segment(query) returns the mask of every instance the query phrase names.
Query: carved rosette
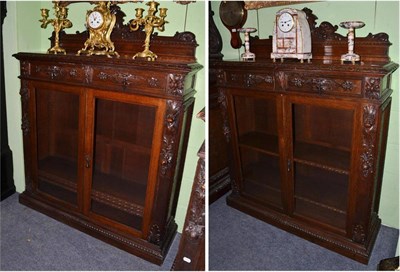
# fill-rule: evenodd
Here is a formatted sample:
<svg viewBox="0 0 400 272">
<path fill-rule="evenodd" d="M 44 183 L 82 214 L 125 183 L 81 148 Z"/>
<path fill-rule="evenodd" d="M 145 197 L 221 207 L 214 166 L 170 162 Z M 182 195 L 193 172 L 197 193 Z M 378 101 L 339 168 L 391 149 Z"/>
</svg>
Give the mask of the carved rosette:
<svg viewBox="0 0 400 272">
<path fill-rule="evenodd" d="M 227 103 L 225 93 L 223 90 L 219 90 L 218 93 L 218 104 L 220 105 L 222 117 L 223 119 L 223 132 L 227 142 L 229 143 L 230 141 L 231 135 L 231 131 L 229 125 L 227 107 Z"/>
<path fill-rule="evenodd" d="M 30 63 L 27 61 L 22 61 L 21 64 L 21 74 L 22 76 L 26 76 L 30 75 Z"/>
<path fill-rule="evenodd" d="M 30 132 L 29 111 L 29 102 L 30 94 L 27 82 L 22 80 L 21 85 L 20 93 L 21 97 L 22 113 L 21 127 L 23 134 L 24 135 L 28 135 Z"/>
<path fill-rule="evenodd" d="M 47 72 L 47 74 L 51 77 L 49 78 L 54 79 L 60 77 L 62 75 L 62 71 L 60 67 L 56 66 L 49 66 Z"/>
<path fill-rule="evenodd" d="M 160 228 L 157 224 L 153 224 L 151 228 L 150 229 L 148 239 L 149 242 L 156 245 L 160 245 L 161 239 Z"/>
<path fill-rule="evenodd" d="M 374 155 L 376 134 L 377 130 L 377 124 L 376 120 L 377 114 L 377 108 L 373 105 L 365 105 L 363 111 L 363 129 L 362 140 L 361 163 L 361 170 L 363 178 L 367 178 L 374 173 L 375 156 Z"/>
<path fill-rule="evenodd" d="M 200 159 L 198 166 L 198 174 L 196 175 L 196 179 L 194 184 L 195 188 L 194 192 L 192 195 L 193 199 L 192 202 L 187 226 L 185 227 L 185 231 L 189 236 L 191 240 L 196 240 L 204 236 L 205 224 L 205 164 L 203 159 Z"/>
<path fill-rule="evenodd" d="M 166 92 L 169 94 L 176 96 L 182 96 L 184 91 L 184 82 L 185 78 L 184 75 L 178 74 L 169 74 L 168 76 L 167 83 L 167 87 Z"/>
<path fill-rule="evenodd" d="M 169 169 L 171 169 L 172 164 L 174 157 L 174 149 L 179 123 L 179 114 L 182 109 L 182 103 L 178 101 L 168 100 L 167 102 L 167 106 L 165 122 L 165 127 L 163 135 L 162 147 L 160 155 L 161 161 L 160 165 L 162 177 L 166 175 Z"/>
<path fill-rule="evenodd" d="M 380 78 L 373 78 L 367 77 L 365 81 L 365 85 L 364 87 L 365 93 L 365 97 L 372 99 L 379 99 L 380 97 L 380 87 L 381 83 Z"/>
<path fill-rule="evenodd" d="M 156 77 L 152 77 L 147 80 L 149 86 L 154 88 L 159 86 L 159 81 Z"/>
<path fill-rule="evenodd" d="M 366 236 L 365 231 L 363 226 L 359 224 L 356 224 L 353 228 L 352 236 L 352 240 L 358 243 L 364 243 L 366 240 Z"/>
<path fill-rule="evenodd" d="M 225 73 L 223 70 L 219 69 L 217 70 L 216 71 L 217 84 L 221 86 L 226 84 Z"/>
</svg>

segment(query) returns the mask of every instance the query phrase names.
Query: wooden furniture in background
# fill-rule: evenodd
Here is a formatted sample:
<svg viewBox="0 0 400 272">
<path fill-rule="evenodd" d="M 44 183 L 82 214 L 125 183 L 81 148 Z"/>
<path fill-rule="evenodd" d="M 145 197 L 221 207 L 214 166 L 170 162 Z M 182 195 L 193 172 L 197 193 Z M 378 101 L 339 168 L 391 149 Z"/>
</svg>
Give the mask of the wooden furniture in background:
<svg viewBox="0 0 400 272">
<path fill-rule="evenodd" d="M 205 145 L 204 141 L 198 153 L 199 157 L 189 202 L 182 234 L 179 247 L 178 252 L 171 270 L 180 271 L 205 271 Z M 204 109 L 196 115 L 204 121 L 205 121 L 205 111 Z"/>
<path fill-rule="evenodd" d="M 208 137 L 209 145 L 209 151 L 208 155 L 209 163 L 209 203 L 213 202 L 230 190 L 230 179 L 228 153 L 229 151 L 227 143 L 225 139 L 223 128 L 223 118 L 218 99 L 218 90 L 216 86 L 217 80 L 217 73 L 212 64 L 216 61 L 222 60 L 223 55 L 221 54 L 222 46 L 222 39 L 213 19 L 214 13 L 211 8 L 211 2 L 209 2 L 209 61 L 210 65 L 209 72 L 209 133 Z"/>
<path fill-rule="evenodd" d="M 0 47 L 1 57 L 0 55 L 1 63 L 0 69 L 1 77 L 1 87 L 0 85 L 1 91 L 1 200 L 3 200 L 15 193 L 16 189 L 14 184 L 13 173 L 13 167 L 12 152 L 9 146 L 8 141 L 7 117 L 6 106 L 6 102 L 4 72 L 3 40 L 3 23 L 7 12 L 6 8 L 7 2 L 0 2 L 1 8 L 1 16 L 0 43 L 1 49 Z"/>
<path fill-rule="evenodd" d="M 392 74 L 398 67 L 387 55 L 390 44 L 387 34 L 383 33 L 356 39 L 357 53 L 361 55 L 362 63 L 354 65 L 340 65 L 340 55 L 347 50 L 347 39 L 335 32 L 337 28 L 326 22 L 315 28 L 315 16 L 306 8 L 310 21 L 313 43 L 313 63 L 301 63 L 296 60 L 286 60 L 282 63 L 274 63 L 268 58 L 271 50 L 271 40 L 252 39 L 251 48 L 257 56 L 256 62 L 221 61 L 210 64 L 217 73 L 218 87 L 222 109 L 226 117 L 223 130 L 227 132 L 235 164 L 232 175 L 232 192 L 227 199 L 229 205 L 313 242 L 363 263 L 368 262 L 381 222 L 378 215 L 392 94 L 391 83 Z"/>
<path fill-rule="evenodd" d="M 63 34 L 63 47 L 67 49 L 67 55 L 57 55 L 26 53 L 19 53 L 14 56 L 20 61 L 21 75 L 22 124 L 24 147 L 26 189 L 20 196 L 20 202 L 67 224 L 120 248 L 157 264 L 162 263 L 176 232 L 177 226 L 174 220 L 185 158 L 194 102 L 196 72 L 203 67 L 195 61 L 195 49 L 197 45 L 194 34 L 188 32 L 178 33 L 172 37 L 153 36 L 153 49 L 160 55 L 156 62 L 132 60 L 132 54 L 141 50 L 142 40 L 135 39 L 139 34 L 130 34 L 128 27 L 122 25 L 122 18 L 118 16 L 119 28 L 114 29 L 113 38 L 122 58 L 75 56 L 85 40 L 85 34 Z"/>
</svg>

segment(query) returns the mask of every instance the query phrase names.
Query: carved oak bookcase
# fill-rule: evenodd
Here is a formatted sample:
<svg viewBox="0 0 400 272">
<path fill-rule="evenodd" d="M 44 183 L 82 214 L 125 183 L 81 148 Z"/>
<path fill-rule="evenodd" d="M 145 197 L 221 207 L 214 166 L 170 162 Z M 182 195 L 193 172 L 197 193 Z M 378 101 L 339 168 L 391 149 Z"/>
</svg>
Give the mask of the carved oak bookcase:
<svg viewBox="0 0 400 272">
<path fill-rule="evenodd" d="M 213 63 L 213 67 L 218 73 L 218 87 L 224 119 L 224 131 L 234 155 L 234 165 L 232 175 L 232 193 L 226 198 L 229 205 L 313 242 L 363 263 L 367 264 L 381 223 L 378 214 L 391 103 L 391 75 L 399 67 L 388 58 L 389 39 L 387 34 L 383 33 L 355 39 L 356 50 L 363 62 L 355 65 L 340 64 L 340 54 L 347 52 L 347 38 L 336 33 L 337 27 L 325 22 L 315 28 L 315 17 L 309 9 L 303 9 L 307 12 L 312 33 L 313 61 L 307 64 L 292 60 L 274 63 L 269 59 L 272 39 L 251 39 L 251 47 L 257 58 L 255 62 L 221 61 Z"/>
<path fill-rule="evenodd" d="M 178 33 L 171 37 L 153 36 L 151 49 L 159 55 L 157 61 L 132 60 L 132 55 L 140 51 L 145 37 L 143 32 L 131 33 L 128 26 L 122 24 L 121 11 L 117 11 L 118 22 L 111 37 L 121 58 L 113 58 L 75 55 L 86 39 L 86 33 L 60 34 L 60 46 L 67 50 L 68 55 L 56 55 L 32 53 L 19 53 L 14 56 L 20 61 L 21 73 L 22 126 L 24 146 L 26 189 L 20 196 L 20 202 L 65 223 L 127 251 L 158 264 L 162 263 L 176 232 L 177 226 L 174 220 L 194 103 L 196 72 L 203 67 L 196 62 L 195 51 L 197 45 L 194 34 L 188 32 Z"/>
</svg>

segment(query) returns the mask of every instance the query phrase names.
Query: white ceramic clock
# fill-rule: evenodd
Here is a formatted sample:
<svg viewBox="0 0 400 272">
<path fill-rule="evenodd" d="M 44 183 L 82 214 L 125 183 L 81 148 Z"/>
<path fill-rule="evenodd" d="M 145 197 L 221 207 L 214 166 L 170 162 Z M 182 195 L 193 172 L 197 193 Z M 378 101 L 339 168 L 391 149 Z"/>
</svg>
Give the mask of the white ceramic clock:
<svg viewBox="0 0 400 272">
<path fill-rule="evenodd" d="M 280 59 L 282 63 L 284 58 L 295 58 L 301 60 L 302 63 L 306 59 L 309 63 L 312 57 L 311 48 L 311 34 L 309 25 L 304 11 L 290 8 L 280 9 L 276 14 L 274 25 L 271 57 L 273 60 Z"/>
<path fill-rule="evenodd" d="M 284 12 L 279 16 L 278 23 L 278 28 L 283 32 L 288 32 L 293 28 L 294 24 L 294 20 L 293 16 L 289 13 L 288 12 Z"/>
<path fill-rule="evenodd" d="M 92 11 L 88 16 L 88 22 L 87 22 L 89 27 L 93 29 L 97 29 L 101 27 L 103 25 L 104 21 L 103 15 L 100 12 L 96 11 Z"/>
</svg>

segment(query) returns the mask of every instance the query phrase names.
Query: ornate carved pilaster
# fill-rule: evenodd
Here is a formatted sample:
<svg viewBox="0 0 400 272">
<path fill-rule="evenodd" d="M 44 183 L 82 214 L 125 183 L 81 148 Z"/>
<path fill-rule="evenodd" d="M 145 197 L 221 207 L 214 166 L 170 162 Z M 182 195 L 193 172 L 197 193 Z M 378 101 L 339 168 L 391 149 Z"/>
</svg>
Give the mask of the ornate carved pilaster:
<svg viewBox="0 0 400 272">
<path fill-rule="evenodd" d="M 27 82 L 26 81 L 22 81 L 21 83 L 21 87 L 20 91 L 22 108 L 22 113 L 21 128 L 23 132 L 23 135 L 28 135 L 30 132 L 29 112 L 29 101 L 30 95 Z"/>
<path fill-rule="evenodd" d="M 377 128 L 377 112 L 378 110 L 376 106 L 372 105 L 365 105 L 363 109 L 363 128 L 362 139 L 361 162 L 361 166 L 362 178 L 367 179 L 370 175 L 374 173 L 375 169 L 374 164 L 375 166 L 375 158 L 374 153 Z"/>
<path fill-rule="evenodd" d="M 198 167 L 197 172 L 194 183 L 193 188 L 190 210 L 188 212 L 188 220 L 187 225 L 185 228 L 185 232 L 189 235 L 190 239 L 195 240 L 199 239 L 204 237 L 205 223 L 205 164 L 204 159 L 200 159 L 198 163 Z"/>
<path fill-rule="evenodd" d="M 229 143 L 231 138 L 231 131 L 229 125 L 227 109 L 227 103 L 225 93 L 223 90 L 219 90 L 218 93 L 218 102 L 220 106 L 221 110 L 222 117 L 223 121 L 223 133 L 225 137 L 227 142 Z"/>
<path fill-rule="evenodd" d="M 164 177 L 172 166 L 175 143 L 177 139 L 176 135 L 178 128 L 179 122 L 178 118 L 179 114 L 182 109 L 182 103 L 178 101 L 172 100 L 167 100 L 167 106 L 165 122 L 165 129 L 163 135 L 162 147 L 160 156 L 161 164 L 160 169 L 161 167 L 161 173 Z"/>
</svg>

